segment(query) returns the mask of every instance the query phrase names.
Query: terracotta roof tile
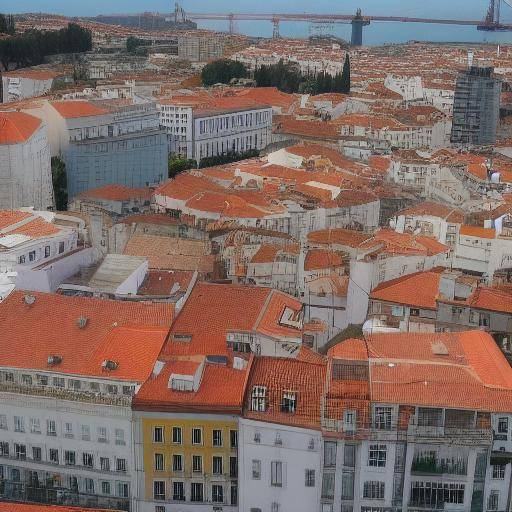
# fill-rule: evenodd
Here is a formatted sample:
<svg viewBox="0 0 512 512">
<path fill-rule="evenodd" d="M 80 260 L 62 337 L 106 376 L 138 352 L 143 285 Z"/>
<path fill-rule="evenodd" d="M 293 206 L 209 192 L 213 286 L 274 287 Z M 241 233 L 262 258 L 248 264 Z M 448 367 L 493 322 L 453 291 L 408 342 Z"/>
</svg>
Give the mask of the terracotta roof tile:
<svg viewBox="0 0 512 512">
<path fill-rule="evenodd" d="M 110 377 L 125 380 L 144 381 L 151 370 L 154 362 L 164 342 L 172 320 L 174 307 L 170 304 L 148 304 L 65 296 L 35 292 L 29 292 L 35 299 L 34 304 L 27 304 L 24 299 L 26 292 L 14 291 L 0 304 L 0 332 L 9 340 L 9 344 L 0 344 L 0 365 L 5 366 L 41 370 L 48 370 L 48 356 L 59 355 L 63 361 L 57 366 L 52 366 L 51 371 L 90 376 Z M 118 369 L 106 374 L 100 365 L 104 359 L 111 359 L 119 363 Z M 85 327 L 78 325 L 79 318 L 85 319 Z"/>
<path fill-rule="evenodd" d="M 15 144 L 22 143 L 28 140 L 41 125 L 42 123 L 40 119 L 22 112 L 0 112 L 0 145 Z"/>
<path fill-rule="evenodd" d="M 81 100 L 73 100 L 71 101 L 56 101 L 51 103 L 51 104 L 63 118 L 69 119 L 72 118 L 89 117 L 107 114 L 105 109 L 98 107 L 87 101 Z"/>
</svg>

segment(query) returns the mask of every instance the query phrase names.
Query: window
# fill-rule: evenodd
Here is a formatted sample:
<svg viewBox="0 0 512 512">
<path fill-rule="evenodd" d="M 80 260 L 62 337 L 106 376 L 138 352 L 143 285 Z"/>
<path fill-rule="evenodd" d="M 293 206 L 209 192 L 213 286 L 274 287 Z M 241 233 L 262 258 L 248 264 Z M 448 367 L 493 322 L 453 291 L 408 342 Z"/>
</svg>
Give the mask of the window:
<svg viewBox="0 0 512 512">
<path fill-rule="evenodd" d="M 9 454 L 9 443 L 4 441 L 1 441 L 0 444 L 0 456 L 8 456 Z"/>
<path fill-rule="evenodd" d="M 322 484 L 321 497 L 324 499 L 333 500 L 334 498 L 335 474 L 331 472 L 323 474 Z"/>
<path fill-rule="evenodd" d="M 94 461 L 93 454 L 84 452 L 83 455 L 83 466 L 92 468 L 94 464 Z"/>
<path fill-rule="evenodd" d="M 266 387 L 262 386 L 254 386 L 252 391 L 251 400 L 251 408 L 253 411 L 257 411 L 261 412 L 265 411 L 266 407 Z"/>
<path fill-rule="evenodd" d="M 22 384 L 26 386 L 32 386 L 32 376 L 28 374 L 23 374 L 22 377 Z"/>
<path fill-rule="evenodd" d="M 343 464 L 348 467 L 355 467 L 356 447 L 356 445 L 347 445 L 347 443 L 344 447 L 344 454 L 343 452 L 344 457 Z"/>
<path fill-rule="evenodd" d="M 181 427 L 173 427 L 172 430 L 172 442 L 175 444 L 181 444 L 182 442 L 182 431 Z"/>
<path fill-rule="evenodd" d="M 192 483 L 191 486 L 191 501 L 194 502 L 202 502 L 203 500 L 203 484 L 201 483 Z"/>
<path fill-rule="evenodd" d="M 230 430 L 230 446 L 232 449 L 236 449 L 238 446 L 238 431 L 236 430 Z"/>
<path fill-rule="evenodd" d="M 173 500 L 178 501 L 185 501 L 184 483 L 185 482 L 173 482 Z"/>
<path fill-rule="evenodd" d="M 73 379 L 69 379 L 68 381 L 68 385 L 69 389 L 71 389 L 75 391 L 80 391 L 81 389 L 81 381 L 79 380 Z"/>
<path fill-rule="evenodd" d="M 222 430 L 218 429 L 214 429 L 212 433 L 212 442 L 213 446 L 219 447 L 222 446 Z"/>
<path fill-rule="evenodd" d="M 50 246 L 45 246 L 44 253 L 45 258 L 48 258 L 50 256 L 51 252 L 51 250 Z"/>
<path fill-rule="evenodd" d="M 153 442 L 156 443 L 163 443 L 164 441 L 164 428 L 159 426 L 158 427 L 154 427 L 153 432 Z"/>
<path fill-rule="evenodd" d="M 202 429 L 200 428 L 193 428 L 192 431 L 192 444 L 198 445 L 202 444 Z"/>
<path fill-rule="evenodd" d="M 15 458 L 19 460 L 26 460 L 26 445 L 22 444 L 15 443 L 14 446 Z"/>
<path fill-rule="evenodd" d="M 443 413 L 442 409 L 428 408 L 424 408 L 420 407 L 418 410 L 418 426 L 442 426 L 443 420 Z"/>
<path fill-rule="evenodd" d="M 212 502 L 217 503 L 223 503 L 224 499 L 223 492 L 223 486 L 221 485 L 214 485 L 216 484 L 212 485 Z"/>
<path fill-rule="evenodd" d="M 129 484 L 124 482 L 118 482 L 117 487 L 117 496 L 123 498 L 128 498 L 129 496 Z"/>
<path fill-rule="evenodd" d="M 281 411 L 287 413 L 294 413 L 296 409 L 297 396 L 295 392 L 288 391 L 283 393 L 282 401 L 281 406 Z"/>
<path fill-rule="evenodd" d="M 36 257 L 36 252 L 34 251 L 30 251 L 29 254 L 29 261 L 31 262 L 35 261 Z"/>
<path fill-rule="evenodd" d="M 24 418 L 19 416 L 14 416 L 14 428 L 15 432 L 24 432 Z"/>
<path fill-rule="evenodd" d="M 111 494 L 111 486 L 110 482 L 106 481 L 101 482 L 102 494 L 109 495 Z"/>
<path fill-rule="evenodd" d="M 498 433 L 501 433 L 508 434 L 508 418 L 504 417 L 502 417 L 498 419 Z"/>
<path fill-rule="evenodd" d="M 25 255 L 21 255 L 19 258 L 19 264 L 24 264 L 25 262 Z"/>
<path fill-rule="evenodd" d="M 52 382 L 54 387 L 60 388 L 64 388 L 65 386 L 65 379 L 61 377 L 53 377 Z"/>
<path fill-rule="evenodd" d="M 271 507 L 271 512 L 279 512 L 280 508 L 280 504 L 277 502 L 272 502 Z"/>
<path fill-rule="evenodd" d="M 164 469 L 164 454 L 160 453 L 155 453 L 154 456 L 154 469 L 157 471 L 163 471 Z"/>
<path fill-rule="evenodd" d="M 98 435 L 98 442 L 102 443 L 106 443 L 108 442 L 107 435 L 107 428 L 105 427 L 98 427 L 97 431 Z"/>
<path fill-rule="evenodd" d="M 308 487 L 314 487 L 315 485 L 315 470 L 313 469 L 306 469 L 305 472 L 305 486 Z"/>
<path fill-rule="evenodd" d="M 376 481 L 365 481 L 363 487 L 363 497 L 367 499 L 384 499 L 384 482 Z"/>
<path fill-rule="evenodd" d="M 343 414 L 343 428 L 346 433 L 355 433 L 356 431 L 356 411 L 354 410 L 345 410 Z"/>
<path fill-rule="evenodd" d="M 342 483 L 341 500 L 354 500 L 354 472 L 350 471 L 342 471 Z"/>
<path fill-rule="evenodd" d="M 0 414 L 0 429 L 6 430 L 8 428 L 7 421 L 7 416 L 4 414 Z"/>
<path fill-rule="evenodd" d="M 154 496 L 153 496 L 155 500 L 164 500 L 165 498 L 165 482 L 163 481 L 154 481 Z"/>
<path fill-rule="evenodd" d="M 368 465 L 372 467 L 386 467 L 387 450 L 387 446 L 379 444 L 369 444 L 369 450 Z"/>
<path fill-rule="evenodd" d="M 107 457 L 100 457 L 100 466 L 101 470 L 106 471 L 110 471 L 110 459 Z"/>
<path fill-rule="evenodd" d="M 336 467 L 336 460 L 337 442 L 327 441 L 324 444 L 324 467 Z"/>
<path fill-rule="evenodd" d="M 122 458 L 117 458 L 116 461 L 116 471 L 121 472 L 126 472 L 126 459 Z"/>
<path fill-rule="evenodd" d="M 238 503 L 238 487 L 236 482 L 231 482 L 230 491 L 230 502 L 232 506 L 236 506 Z"/>
<path fill-rule="evenodd" d="M 32 447 L 32 459 L 35 461 L 41 461 L 42 459 L 42 449 L 39 447 Z"/>
<path fill-rule="evenodd" d="M 274 486 L 278 487 L 282 487 L 283 483 L 283 465 L 281 461 L 272 461 L 271 464 L 271 485 Z"/>
<path fill-rule="evenodd" d="M 392 408 L 390 407 L 382 407 L 376 406 L 374 412 L 374 428 L 382 430 L 390 430 L 391 426 Z"/>
<path fill-rule="evenodd" d="M 68 465 L 75 465 L 76 463 L 76 455 L 74 451 L 70 451 L 66 450 L 64 453 L 65 457 L 65 464 Z"/>
<path fill-rule="evenodd" d="M 57 435 L 56 428 L 56 424 L 55 420 L 47 420 L 47 435 L 50 436 L 55 436 Z"/>
<path fill-rule="evenodd" d="M 495 490 L 491 490 L 488 498 L 487 509 L 487 510 L 491 511 L 495 511 L 498 510 L 499 502 L 499 491 Z"/>
<path fill-rule="evenodd" d="M 91 478 L 85 478 L 85 489 L 86 493 L 93 494 L 94 492 L 95 487 L 94 484 L 94 480 Z"/>
<path fill-rule="evenodd" d="M 213 456 L 212 463 L 212 471 L 214 475 L 222 475 L 223 471 L 223 458 L 219 456 Z"/>
<path fill-rule="evenodd" d="M 72 423 L 66 422 L 64 425 L 64 436 L 67 438 L 73 438 L 73 427 Z"/>
<path fill-rule="evenodd" d="M 59 453 L 58 449 L 49 449 L 49 461 L 53 463 L 58 464 L 59 462 Z"/>
<path fill-rule="evenodd" d="M 198 473 L 202 473 L 202 456 L 197 455 L 193 455 L 192 458 L 192 471 Z"/>
<path fill-rule="evenodd" d="M 63 241 L 61 242 L 59 242 L 59 254 L 63 253 L 65 248 L 65 245 Z"/>
<path fill-rule="evenodd" d="M 499 464 L 497 465 L 492 465 L 492 478 L 495 479 L 504 479 L 505 477 L 505 471 L 506 465 L 504 464 Z"/>
<path fill-rule="evenodd" d="M 178 472 L 183 471 L 183 460 L 182 455 L 174 454 L 173 457 L 173 471 Z"/>
<path fill-rule="evenodd" d="M 252 460 L 252 478 L 257 480 L 261 479 L 261 461 L 259 460 Z"/>
<path fill-rule="evenodd" d="M 89 441 L 90 439 L 90 429 L 89 425 L 82 425 L 81 428 L 81 434 L 82 440 Z"/>
<path fill-rule="evenodd" d="M 410 496 L 410 504 L 415 507 L 430 508 L 444 508 L 445 503 L 461 504 L 464 503 L 464 497 L 465 485 L 456 483 L 430 482 L 422 482 L 412 482 Z"/>
<path fill-rule="evenodd" d="M 124 434 L 124 430 L 122 429 L 115 429 L 115 444 L 124 446 L 125 444 Z"/>
</svg>

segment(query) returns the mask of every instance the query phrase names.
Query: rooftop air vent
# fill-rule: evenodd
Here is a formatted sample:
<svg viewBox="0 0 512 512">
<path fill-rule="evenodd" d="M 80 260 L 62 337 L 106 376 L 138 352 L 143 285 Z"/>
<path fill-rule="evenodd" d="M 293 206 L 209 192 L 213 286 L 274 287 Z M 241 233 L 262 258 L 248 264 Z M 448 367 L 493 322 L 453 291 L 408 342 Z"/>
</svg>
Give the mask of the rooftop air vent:
<svg viewBox="0 0 512 512">
<path fill-rule="evenodd" d="M 48 365 L 51 366 L 59 365 L 62 361 L 62 357 L 58 355 L 50 355 L 47 360 Z"/>
<path fill-rule="evenodd" d="M 104 360 L 102 364 L 102 368 L 105 370 L 112 371 L 117 369 L 118 367 L 118 363 L 114 361 L 110 360 Z"/>
<path fill-rule="evenodd" d="M 36 299 L 37 298 L 33 295 L 28 294 L 24 295 L 24 299 L 25 304 L 29 305 L 33 305 L 35 303 Z"/>
<path fill-rule="evenodd" d="M 77 326 L 81 329 L 85 328 L 88 322 L 88 318 L 83 316 L 80 316 L 77 320 Z"/>
<path fill-rule="evenodd" d="M 441 341 L 437 341 L 431 344 L 432 352 L 435 355 L 441 356 L 445 356 L 449 355 L 449 353 L 448 349 L 445 344 Z"/>
</svg>

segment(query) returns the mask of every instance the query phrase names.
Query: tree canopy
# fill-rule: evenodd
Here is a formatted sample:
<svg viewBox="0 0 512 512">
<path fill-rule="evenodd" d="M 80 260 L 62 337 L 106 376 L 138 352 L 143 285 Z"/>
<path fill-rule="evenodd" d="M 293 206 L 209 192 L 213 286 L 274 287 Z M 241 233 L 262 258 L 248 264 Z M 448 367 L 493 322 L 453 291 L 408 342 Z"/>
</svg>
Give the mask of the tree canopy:
<svg viewBox="0 0 512 512">
<path fill-rule="evenodd" d="M 187 159 L 179 155 L 172 154 L 169 159 L 168 164 L 168 177 L 173 178 L 182 172 L 186 170 L 193 169 L 197 168 L 197 162 L 192 159 Z"/>
<path fill-rule="evenodd" d="M 92 49 L 92 36 L 90 31 L 81 27 L 78 24 L 70 23 L 66 28 L 54 31 L 47 31 L 31 30 L 19 35 L 15 35 L 11 37 L 0 39 L 0 62 L 5 70 L 15 67 L 23 67 L 37 65 L 42 63 L 47 55 L 63 53 L 81 53 Z"/>
<path fill-rule="evenodd" d="M 67 185 L 67 176 L 65 163 L 58 157 L 51 157 L 51 164 L 52 178 L 56 207 L 57 211 L 66 211 L 67 209 L 68 198 Z"/>
<path fill-rule="evenodd" d="M 12 14 L 6 16 L 6 15 L 0 13 L 0 33 L 11 35 L 15 35 L 15 25 L 14 18 Z"/>
<path fill-rule="evenodd" d="M 127 52 L 131 53 L 135 53 L 138 47 L 143 46 L 147 46 L 151 45 L 151 41 L 143 39 L 135 37 L 136 36 L 129 36 L 126 42 L 126 46 Z"/>
<path fill-rule="evenodd" d="M 227 59 L 220 59 L 206 65 L 203 69 L 201 75 L 203 86 L 210 86 L 219 83 L 227 84 L 234 78 L 246 78 L 248 73 L 244 65 L 239 62 Z"/>
<path fill-rule="evenodd" d="M 255 71 L 254 76 L 257 87 L 276 87 L 280 90 L 287 93 L 296 93 L 317 94 L 333 92 L 344 93 L 350 93 L 350 61 L 347 53 L 342 72 L 333 76 L 328 73 L 322 72 L 312 75 L 303 75 L 295 65 L 281 61 L 274 65 L 260 67 Z"/>
</svg>

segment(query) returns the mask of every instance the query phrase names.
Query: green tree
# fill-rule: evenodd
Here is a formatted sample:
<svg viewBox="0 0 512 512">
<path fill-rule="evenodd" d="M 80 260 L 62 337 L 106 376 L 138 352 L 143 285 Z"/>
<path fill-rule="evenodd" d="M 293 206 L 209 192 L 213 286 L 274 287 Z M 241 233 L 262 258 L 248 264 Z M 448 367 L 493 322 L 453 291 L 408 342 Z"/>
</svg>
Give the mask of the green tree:
<svg viewBox="0 0 512 512">
<path fill-rule="evenodd" d="M 243 64 L 239 62 L 227 59 L 220 59 L 208 64 L 202 69 L 201 76 L 202 82 L 204 86 L 211 86 L 218 83 L 228 84 L 233 78 L 243 78 L 247 77 L 247 70 Z"/>
<path fill-rule="evenodd" d="M 350 58 L 347 52 L 345 59 L 341 79 L 341 88 L 340 92 L 348 94 L 350 92 L 351 84 L 350 62 Z"/>
<path fill-rule="evenodd" d="M 197 162 L 192 159 L 187 159 L 179 155 L 172 154 L 168 162 L 168 177 L 173 178 L 182 172 L 186 170 L 193 169 L 197 168 Z"/>
<path fill-rule="evenodd" d="M 131 53 L 135 53 L 137 49 L 141 46 L 147 46 L 151 45 L 151 41 L 138 38 L 134 36 L 129 36 L 127 39 L 126 44 L 126 48 L 127 52 Z"/>
<path fill-rule="evenodd" d="M 57 211 L 66 211 L 67 209 L 68 198 L 67 185 L 67 176 L 65 163 L 58 157 L 52 157 L 51 162 L 52 178 L 56 207 Z"/>
<path fill-rule="evenodd" d="M 199 163 L 199 168 L 214 167 L 212 166 L 222 165 L 242 160 L 259 156 L 259 150 L 254 149 L 243 152 L 239 152 L 229 151 L 225 153 L 214 156 L 202 158 Z"/>
</svg>

